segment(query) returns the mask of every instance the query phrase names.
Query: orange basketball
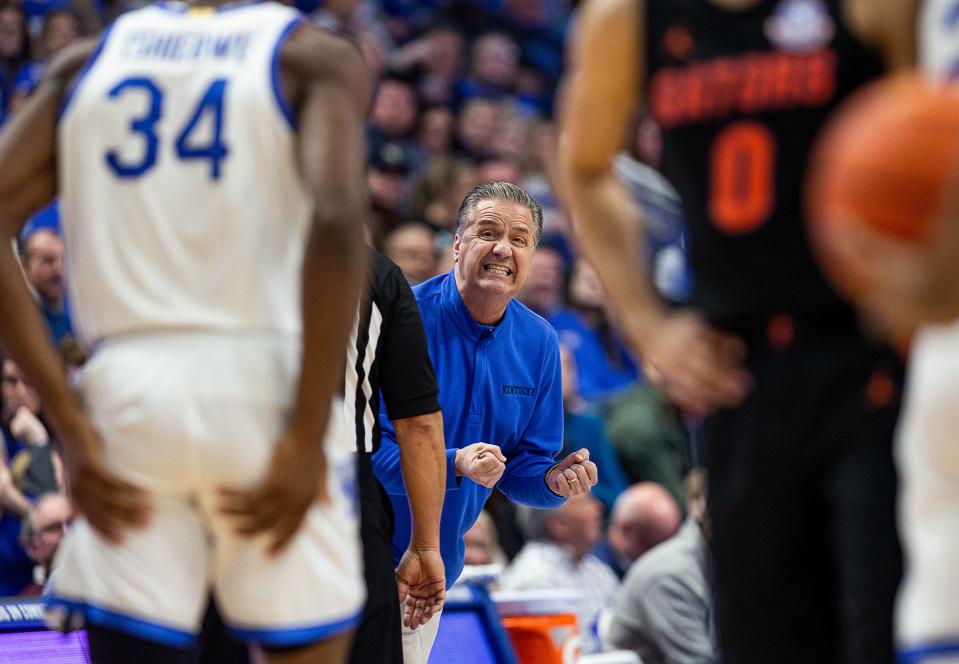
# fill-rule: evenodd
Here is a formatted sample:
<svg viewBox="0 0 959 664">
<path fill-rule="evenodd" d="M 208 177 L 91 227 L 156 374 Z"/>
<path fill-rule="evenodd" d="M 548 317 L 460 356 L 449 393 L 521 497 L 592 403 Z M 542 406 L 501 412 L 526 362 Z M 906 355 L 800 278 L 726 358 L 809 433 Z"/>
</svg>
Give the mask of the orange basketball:
<svg viewBox="0 0 959 664">
<path fill-rule="evenodd" d="M 868 256 L 855 257 L 842 245 L 848 224 L 864 223 L 899 241 L 915 243 L 926 237 L 931 221 L 942 206 L 948 188 L 959 181 L 954 174 L 959 164 L 959 92 L 932 82 L 915 73 L 903 73 L 884 78 L 854 94 L 837 111 L 825 127 L 810 157 L 807 187 L 807 209 L 814 248 L 826 273 L 843 292 L 854 297 L 870 287 L 858 261 L 868 261 Z"/>
</svg>

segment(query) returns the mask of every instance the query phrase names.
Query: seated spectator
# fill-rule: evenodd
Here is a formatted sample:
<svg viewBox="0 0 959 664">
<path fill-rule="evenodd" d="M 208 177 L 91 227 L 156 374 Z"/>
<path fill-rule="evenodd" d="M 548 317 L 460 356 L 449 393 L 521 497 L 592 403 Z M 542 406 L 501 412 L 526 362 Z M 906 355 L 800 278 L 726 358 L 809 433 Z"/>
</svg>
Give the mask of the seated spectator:
<svg viewBox="0 0 959 664">
<path fill-rule="evenodd" d="M 611 647 L 637 652 L 644 664 L 712 664 L 719 661 L 713 616 L 714 612 L 709 576 L 710 560 L 706 506 L 705 476 L 700 470 L 690 474 L 688 495 L 689 515 L 675 536 L 647 553 L 630 568 L 614 606 L 608 637 Z"/>
<path fill-rule="evenodd" d="M 538 247 L 532 258 L 529 277 L 518 297 L 527 307 L 548 320 L 565 306 L 564 295 L 567 273 L 567 266 L 562 252 L 556 247 L 546 243 L 545 239 Z"/>
<path fill-rule="evenodd" d="M 690 466 L 690 455 L 687 434 L 679 419 L 676 409 L 667 401 L 658 388 L 649 383 L 644 383 L 635 386 L 612 401 L 606 409 L 605 418 L 610 439 L 622 466 L 630 482 L 654 482 L 661 485 L 669 491 L 677 501 L 683 501 L 685 492 L 683 480 Z"/>
<path fill-rule="evenodd" d="M 421 149 L 414 139 L 413 134 L 418 121 L 419 105 L 415 89 L 411 83 L 399 77 L 390 76 L 379 81 L 367 125 L 367 135 L 370 154 L 378 155 L 386 145 L 394 144 L 398 146 L 408 163 L 409 171 L 417 170 L 424 160 Z"/>
<path fill-rule="evenodd" d="M 480 98 L 498 100 L 511 95 L 514 90 L 519 72 L 521 51 L 519 47 L 511 37 L 502 32 L 491 32 L 480 36 L 473 43 L 471 48 L 468 74 L 456 84 L 456 90 L 460 99 L 465 100 Z"/>
<path fill-rule="evenodd" d="M 498 104 L 490 100 L 478 97 L 469 100 L 461 107 L 456 125 L 455 138 L 456 149 L 462 156 L 473 161 L 479 161 L 493 156 L 491 149 L 493 137 L 496 130 L 496 123 L 498 115 Z"/>
<path fill-rule="evenodd" d="M 45 493 L 64 491 L 62 465 L 59 454 L 53 449 L 47 429 L 35 414 L 26 408 L 20 408 L 14 416 L 9 425 L 12 436 L 26 445 L 10 460 L 9 469 L 13 486 L 26 497 L 33 498 Z"/>
<path fill-rule="evenodd" d="M 413 169 L 416 158 L 406 148 L 403 143 L 387 142 L 381 145 L 377 151 L 370 156 L 367 174 L 367 180 L 373 216 L 373 232 L 375 237 L 381 237 L 397 226 L 402 222 L 401 212 L 406 196 L 406 177 Z"/>
<path fill-rule="evenodd" d="M 416 285 L 431 278 L 436 275 L 437 253 L 432 229 L 423 223 L 415 222 L 407 222 L 400 225 L 388 234 L 384 243 L 384 254 L 398 266 L 411 286 Z"/>
<path fill-rule="evenodd" d="M 431 160 L 424 169 L 415 176 L 411 185 L 409 212 L 409 217 L 426 222 L 435 229 L 447 232 L 451 243 L 460 203 L 478 182 L 475 169 L 469 160 L 453 157 L 442 157 Z"/>
<path fill-rule="evenodd" d="M 624 577 L 628 568 L 649 550 L 670 538 L 679 528 L 682 518 L 681 510 L 674 497 L 661 486 L 650 482 L 643 482 L 631 486 L 618 497 L 614 503 L 604 541 L 597 546 L 594 552 L 598 558 L 608 564 L 620 579 Z"/>
<path fill-rule="evenodd" d="M 585 448 L 589 450 L 590 457 L 603 471 L 593 489 L 593 494 L 603 505 L 607 514 L 612 508 L 615 500 L 628 486 L 628 482 L 606 433 L 604 421 L 599 416 L 578 412 L 580 400 L 577 388 L 577 374 L 575 361 L 569 349 L 561 345 L 560 350 L 563 387 L 564 421 L 564 438 L 563 455 Z"/>
<path fill-rule="evenodd" d="M 500 158 L 486 159 L 480 162 L 477 168 L 477 174 L 478 180 L 482 183 L 503 181 L 518 185 L 522 180 L 522 176 L 519 164 L 515 159 L 504 157 Z"/>
<path fill-rule="evenodd" d="M 574 266 L 569 286 L 568 309 L 556 313 L 548 319 L 557 331 L 561 342 L 572 350 L 579 370 L 579 392 L 585 400 L 600 405 L 622 393 L 637 382 L 639 375 L 636 364 L 621 339 L 606 311 L 607 300 L 605 292 L 593 268 L 581 258 Z"/>
<path fill-rule="evenodd" d="M 41 595 L 46 582 L 49 577 L 53 558 L 68 527 L 72 516 L 72 505 L 63 493 L 45 493 L 37 499 L 22 522 L 20 539 L 23 547 L 34 565 L 32 582 L 21 590 L 19 594 L 28 596 Z"/>
<path fill-rule="evenodd" d="M 10 459 L 26 447 L 26 443 L 20 438 L 25 433 L 20 427 L 26 418 L 21 418 L 16 426 L 12 426 L 18 414 L 26 411 L 36 416 L 41 408 L 38 394 L 25 380 L 18 367 L 10 360 L 0 355 L 0 374 L 2 378 L 0 385 L 0 433 L 5 441 L 0 451 L 0 597 L 14 595 L 29 583 L 32 577 L 32 564 L 19 541 L 21 519 L 25 517 L 29 509 L 29 503 L 23 493 L 14 486 L 8 464 Z"/>
<path fill-rule="evenodd" d="M 500 577 L 499 586 L 501 590 L 519 590 L 564 588 L 576 591 L 581 597 L 577 612 L 584 651 L 593 652 L 599 648 L 591 636 L 599 612 L 610 603 L 619 585 L 619 581 L 611 569 L 590 552 L 602 537 L 602 506 L 596 498 L 588 494 L 582 494 L 570 498 L 556 510 L 528 510 L 529 541 Z"/>
<path fill-rule="evenodd" d="M 54 343 L 58 345 L 67 337 L 72 335 L 72 328 L 64 296 L 64 244 L 59 232 L 47 227 L 39 227 L 24 239 L 22 246 L 21 259 L 25 275 L 39 305 Z"/>
<path fill-rule="evenodd" d="M 494 564 L 505 565 L 507 561 L 505 554 L 499 546 L 495 525 L 488 511 L 484 509 L 472 527 L 464 534 L 465 554 L 464 565 L 487 565 Z"/>
<path fill-rule="evenodd" d="M 390 62 L 392 68 L 398 71 L 418 70 L 419 76 L 416 84 L 419 97 L 426 104 L 449 106 L 454 102 L 456 83 L 462 74 L 465 48 L 464 39 L 458 30 L 448 25 L 437 25 L 420 37 L 408 42 L 394 52 Z"/>
<path fill-rule="evenodd" d="M 452 148 L 455 117 L 451 110 L 442 106 L 434 106 L 424 111 L 421 116 L 417 136 L 417 142 L 429 159 L 448 155 Z"/>
<path fill-rule="evenodd" d="M 29 43 L 27 37 L 26 15 L 21 5 L 14 0 L 3 0 L 0 4 L 0 125 L 5 120 L 7 108 L 9 102 L 14 75 L 27 60 L 29 51 Z"/>
<path fill-rule="evenodd" d="M 41 48 L 42 58 L 23 65 L 14 79 L 10 103 L 10 113 L 14 112 L 23 105 L 39 84 L 50 58 L 56 53 L 77 39 L 82 35 L 80 19 L 71 9 L 65 7 L 50 11 L 44 16 L 41 31 Z"/>
</svg>

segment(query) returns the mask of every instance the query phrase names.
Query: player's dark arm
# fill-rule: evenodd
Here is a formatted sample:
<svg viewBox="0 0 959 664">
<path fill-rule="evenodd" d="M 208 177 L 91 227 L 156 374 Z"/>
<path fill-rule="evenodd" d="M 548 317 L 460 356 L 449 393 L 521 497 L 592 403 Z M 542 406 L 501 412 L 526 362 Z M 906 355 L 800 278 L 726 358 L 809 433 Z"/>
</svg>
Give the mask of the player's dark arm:
<svg viewBox="0 0 959 664">
<path fill-rule="evenodd" d="M 303 364 L 295 402 L 292 426 L 321 435 L 327 418 L 319 419 L 318 412 L 339 389 L 342 381 L 344 355 L 357 306 L 365 283 L 367 256 L 362 230 L 367 207 L 364 170 L 365 152 L 363 124 L 369 102 L 370 87 L 367 70 L 357 49 L 344 40 L 312 28 L 305 27 L 296 31 L 284 48 L 281 57 L 281 67 L 302 82 L 297 101 L 298 145 L 302 175 L 314 202 L 315 210 L 303 265 Z"/>
<path fill-rule="evenodd" d="M 326 501 L 326 456 L 321 442 L 331 417 L 331 398 L 339 392 L 344 372 L 345 351 L 366 276 L 367 254 L 361 227 L 366 210 L 364 165 L 365 157 L 363 122 L 368 104 L 369 89 L 367 71 L 358 50 L 343 39 L 304 23 L 292 34 L 281 50 L 280 60 L 283 89 L 297 120 L 297 150 L 302 180 L 314 203 L 314 212 L 303 259 L 301 304 L 303 327 L 301 366 L 289 427 L 275 447 L 269 472 L 259 485 L 246 490 L 222 489 L 222 511 L 236 517 L 237 533 L 249 535 L 268 531 L 272 553 L 283 549 L 297 531 L 308 508 L 318 498 Z"/>
<path fill-rule="evenodd" d="M 0 341 L 34 385 L 43 400 L 45 410 L 63 446 L 73 497 L 92 525 L 109 539 L 118 540 L 123 527 L 146 522 L 148 507 L 143 493 L 109 473 L 102 462 L 100 443 L 70 388 L 37 306 L 28 290 L 10 245 L 30 215 L 53 198 L 56 190 L 56 129 L 57 117 L 66 89 L 94 48 L 93 41 L 84 41 L 67 48 L 55 58 L 37 90 L 24 107 L 13 116 L 0 135 Z"/>
<path fill-rule="evenodd" d="M 672 401 L 695 413 L 707 413 L 721 406 L 735 405 L 744 396 L 750 380 L 740 366 L 744 350 L 740 342 L 707 326 L 694 312 L 669 312 L 655 291 L 649 273 L 643 237 L 643 218 L 638 206 L 613 173 L 612 158 L 624 145 L 627 127 L 640 102 L 644 65 L 645 2 L 634 0 L 592 0 L 583 8 L 575 34 L 573 65 L 562 93 L 560 161 L 562 190 L 583 250 L 595 268 L 615 307 L 623 335 L 643 361 L 644 371 L 658 382 Z"/>
<path fill-rule="evenodd" d="M 644 54 L 640 46 L 645 2 L 630 0 L 590 0 L 579 14 L 573 47 L 573 62 L 561 90 L 561 116 L 560 171 L 563 197 L 572 214 L 575 230 L 584 252 L 600 276 L 608 293 L 620 312 L 628 313 L 630 325 L 640 330 L 658 325 L 665 314 L 664 305 L 652 287 L 645 259 L 641 212 L 626 189 L 613 174 L 612 159 L 624 146 L 628 127 L 640 100 Z"/>
</svg>

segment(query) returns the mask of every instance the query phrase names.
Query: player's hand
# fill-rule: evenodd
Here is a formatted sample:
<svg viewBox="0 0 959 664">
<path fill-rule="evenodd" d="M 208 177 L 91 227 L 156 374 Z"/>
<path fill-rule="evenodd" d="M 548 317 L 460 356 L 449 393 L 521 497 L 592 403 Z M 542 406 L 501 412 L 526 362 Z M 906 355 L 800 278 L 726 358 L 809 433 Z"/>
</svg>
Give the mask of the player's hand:
<svg viewBox="0 0 959 664">
<path fill-rule="evenodd" d="M 598 468 L 589 458 L 589 451 L 585 447 L 566 456 L 549 474 L 546 479 L 547 486 L 554 492 L 567 498 L 584 493 L 589 493 L 598 480 Z"/>
<path fill-rule="evenodd" d="M 297 532 L 308 509 L 316 501 L 329 502 L 326 483 L 326 457 L 320 440 L 288 431 L 276 444 L 270 465 L 265 476 L 257 486 L 243 490 L 220 488 L 221 512 L 235 519 L 235 530 L 239 535 L 252 536 L 263 533 L 268 536 L 270 554 L 277 554 L 286 546 Z"/>
<path fill-rule="evenodd" d="M 704 416 L 722 408 L 734 407 L 744 399 L 752 385 L 751 377 L 742 365 L 746 355 L 746 346 L 739 338 L 712 328 L 697 314 L 690 310 L 668 312 L 659 324 L 649 330 L 640 349 L 644 371 L 672 402 L 693 415 Z"/>
<path fill-rule="evenodd" d="M 20 407 L 16 412 L 10 423 L 10 431 L 13 437 L 24 442 L 30 446 L 43 446 L 49 442 L 49 435 L 45 427 L 35 415 L 27 407 Z"/>
<path fill-rule="evenodd" d="M 506 457 L 502 453 L 498 445 L 479 442 L 458 449 L 455 456 L 454 465 L 458 474 L 469 478 L 480 485 L 491 488 L 499 481 L 505 470 Z"/>
<path fill-rule="evenodd" d="M 400 604 L 404 607 L 403 624 L 410 629 L 414 629 L 428 622 L 432 616 L 441 610 L 445 601 L 445 568 L 439 549 L 418 549 L 410 548 L 404 554 L 396 570 L 396 575 Z"/>
<path fill-rule="evenodd" d="M 937 221 L 928 240 L 905 242 L 890 238 L 862 223 L 849 223 L 842 243 L 837 243 L 836 251 L 848 254 L 844 260 L 853 261 L 870 286 L 854 298 L 869 322 L 873 323 L 885 337 L 898 344 L 907 339 L 918 325 L 950 322 L 959 317 L 959 219 Z"/>
<path fill-rule="evenodd" d="M 67 483 L 73 500 L 78 510 L 101 536 L 115 544 L 121 543 L 124 529 L 146 526 L 149 521 L 151 508 L 147 492 L 120 478 L 107 468 L 103 455 L 103 445 L 87 416 L 78 409 L 66 416 L 56 418 L 55 427 L 63 447 L 64 464 L 67 474 Z"/>
</svg>

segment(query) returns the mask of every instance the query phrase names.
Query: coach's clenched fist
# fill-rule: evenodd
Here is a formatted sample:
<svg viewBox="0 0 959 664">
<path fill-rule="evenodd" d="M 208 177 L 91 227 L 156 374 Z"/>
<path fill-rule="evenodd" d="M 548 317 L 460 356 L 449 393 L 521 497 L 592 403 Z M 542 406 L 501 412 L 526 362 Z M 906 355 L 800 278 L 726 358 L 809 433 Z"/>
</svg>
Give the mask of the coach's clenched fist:
<svg viewBox="0 0 959 664">
<path fill-rule="evenodd" d="M 589 458 L 589 450 L 584 448 L 570 454 L 550 470 L 546 478 L 547 486 L 555 493 L 564 497 L 569 497 L 590 491 L 597 482 L 598 478 L 597 466 Z"/>
<path fill-rule="evenodd" d="M 457 450 L 454 463 L 457 474 L 470 478 L 475 482 L 488 488 L 492 488 L 504 473 L 506 458 L 497 445 L 477 442 Z"/>
</svg>

